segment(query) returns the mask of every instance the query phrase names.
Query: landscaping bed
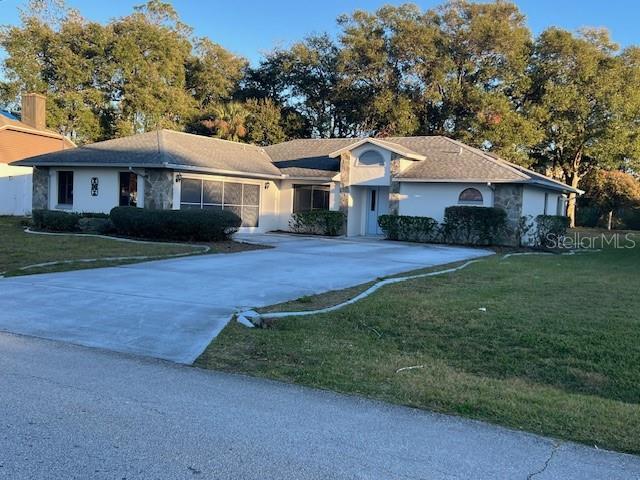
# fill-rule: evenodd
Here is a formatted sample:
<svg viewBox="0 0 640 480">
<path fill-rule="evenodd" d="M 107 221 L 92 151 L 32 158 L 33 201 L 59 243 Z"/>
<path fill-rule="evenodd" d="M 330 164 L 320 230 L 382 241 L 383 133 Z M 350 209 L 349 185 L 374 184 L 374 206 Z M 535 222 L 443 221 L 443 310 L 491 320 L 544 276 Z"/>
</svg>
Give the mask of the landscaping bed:
<svg viewBox="0 0 640 480">
<path fill-rule="evenodd" d="M 602 252 L 571 255 L 537 255 L 488 258 L 454 274 L 409 281 L 383 288 L 359 303 L 325 314 L 276 320 L 269 329 L 248 329 L 232 321 L 196 362 L 198 366 L 253 375 L 370 397 L 410 406 L 471 417 L 537 433 L 633 453 L 640 453 L 640 300 L 640 237 L 635 236 L 636 248 L 616 249 L 605 244 Z M 272 308 L 278 310 L 338 303 L 358 290 L 345 293 L 335 292 Z"/>
</svg>

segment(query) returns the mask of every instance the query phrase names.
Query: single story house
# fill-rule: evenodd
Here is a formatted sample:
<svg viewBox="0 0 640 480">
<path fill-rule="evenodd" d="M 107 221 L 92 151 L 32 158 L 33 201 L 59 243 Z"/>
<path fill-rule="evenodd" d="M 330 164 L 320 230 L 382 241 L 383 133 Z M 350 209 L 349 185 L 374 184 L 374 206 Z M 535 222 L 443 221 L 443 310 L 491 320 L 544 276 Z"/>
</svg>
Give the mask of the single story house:
<svg viewBox="0 0 640 480">
<path fill-rule="evenodd" d="M 496 206 L 506 210 L 510 222 L 515 223 L 523 216 L 535 217 L 540 214 L 565 215 L 567 194 L 580 192 L 565 184 L 444 136 L 318 139 L 299 139 L 262 147 L 168 130 L 159 130 L 20 160 L 12 165 L 33 167 L 33 207 L 81 212 L 109 212 L 114 206 L 123 205 L 160 209 L 216 208 L 232 210 L 242 218 L 242 232 L 287 230 L 291 213 L 313 209 L 339 210 L 345 213 L 347 236 L 380 234 L 378 216 L 386 213 L 430 217 L 442 222 L 446 206 L 457 205 Z"/>
<path fill-rule="evenodd" d="M 40 154 L 74 148 L 74 143 L 64 136 L 46 128 L 46 98 L 42 95 L 33 93 L 22 95 L 22 106 L 20 116 L 0 109 L 0 215 L 24 215 L 31 212 L 32 185 L 32 168 L 23 166 L 12 166 L 11 162 Z"/>
</svg>

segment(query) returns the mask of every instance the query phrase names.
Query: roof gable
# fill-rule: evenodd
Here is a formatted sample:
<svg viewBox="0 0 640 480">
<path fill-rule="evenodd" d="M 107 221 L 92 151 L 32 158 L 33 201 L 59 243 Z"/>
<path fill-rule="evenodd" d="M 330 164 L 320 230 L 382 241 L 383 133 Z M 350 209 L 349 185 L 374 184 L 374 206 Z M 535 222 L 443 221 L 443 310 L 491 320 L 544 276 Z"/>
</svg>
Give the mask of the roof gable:
<svg viewBox="0 0 640 480">
<path fill-rule="evenodd" d="M 11 130 L 28 134 L 43 136 L 63 140 L 68 146 L 75 147 L 75 144 L 67 137 L 55 131 L 47 129 L 36 129 L 21 121 L 19 117 L 10 112 L 4 110 L 0 110 L 0 130 Z"/>
<path fill-rule="evenodd" d="M 351 151 L 360 146 L 368 143 L 369 144 L 375 145 L 400 155 L 406 158 L 418 160 L 424 160 L 426 157 L 400 144 L 381 139 L 368 137 L 369 138 L 363 138 L 351 144 L 345 146 L 329 154 L 328 156 L 334 158 L 340 156 L 342 152 Z"/>
</svg>

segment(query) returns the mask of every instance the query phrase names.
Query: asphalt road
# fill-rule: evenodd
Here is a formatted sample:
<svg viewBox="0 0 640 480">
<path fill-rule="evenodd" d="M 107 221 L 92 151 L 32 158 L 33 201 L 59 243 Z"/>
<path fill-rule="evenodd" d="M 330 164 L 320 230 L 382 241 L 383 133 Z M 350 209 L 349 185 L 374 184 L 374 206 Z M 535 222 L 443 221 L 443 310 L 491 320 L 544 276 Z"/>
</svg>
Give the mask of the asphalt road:
<svg viewBox="0 0 640 480">
<path fill-rule="evenodd" d="M 265 306 L 331 290 L 354 286 L 386 275 L 483 256 L 491 253 L 483 250 L 449 246 L 408 244 L 367 239 L 329 239 L 284 235 L 249 235 L 237 237 L 259 243 L 269 244 L 275 248 L 237 253 L 196 256 L 121 266 L 0 279 L 0 330 L 124 352 L 144 355 L 190 364 L 197 358 L 238 309 Z"/>
<path fill-rule="evenodd" d="M 523 479 L 587 479 L 626 480 L 640 478 L 640 457 L 618 454 L 531 435 L 459 418 L 435 414 L 342 395 L 241 376 L 205 371 L 186 366 L 27 337 L 0 334 L 0 479 L 36 479 L 143 479 L 325 479 Z"/>
</svg>

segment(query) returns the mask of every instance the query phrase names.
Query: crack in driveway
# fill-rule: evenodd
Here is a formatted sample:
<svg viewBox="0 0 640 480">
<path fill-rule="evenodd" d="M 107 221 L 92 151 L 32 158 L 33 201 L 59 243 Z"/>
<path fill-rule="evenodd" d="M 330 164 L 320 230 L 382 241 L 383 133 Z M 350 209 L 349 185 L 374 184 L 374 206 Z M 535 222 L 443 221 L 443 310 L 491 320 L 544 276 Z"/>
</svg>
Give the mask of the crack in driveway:
<svg viewBox="0 0 640 480">
<path fill-rule="evenodd" d="M 527 476 L 527 480 L 530 480 L 534 477 L 544 472 L 548 467 L 551 461 L 558 450 L 562 444 L 561 442 L 555 442 L 552 446 L 551 451 L 549 455 L 541 469 L 532 473 Z"/>
</svg>

